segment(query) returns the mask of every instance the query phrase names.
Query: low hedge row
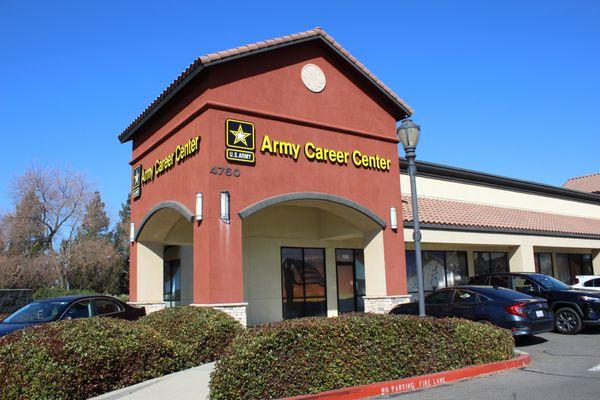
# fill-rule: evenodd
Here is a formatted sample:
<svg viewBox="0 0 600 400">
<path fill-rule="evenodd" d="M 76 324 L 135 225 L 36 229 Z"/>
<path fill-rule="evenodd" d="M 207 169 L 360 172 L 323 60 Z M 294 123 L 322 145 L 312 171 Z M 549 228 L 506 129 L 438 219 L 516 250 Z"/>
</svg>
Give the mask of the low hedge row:
<svg viewBox="0 0 600 400">
<path fill-rule="evenodd" d="M 178 307 L 164 309 L 141 318 L 138 323 L 153 329 L 159 333 L 164 339 L 172 341 L 176 346 L 178 360 L 182 369 L 191 367 L 216 360 L 224 353 L 235 336 L 243 329 L 240 323 L 226 313 L 211 308 L 197 307 Z"/>
<path fill-rule="evenodd" d="M 365 314 L 352 314 L 336 318 L 308 318 L 271 324 L 246 331 L 234 339 L 228 353 L 218 361 L 210 381 L 211 399 L 268 399 L 321 392 L 334 389 L 431 373 L 513 358 L 514 341 L 510 332 L 493 326 L 457 319 L 440 319 L 405 316 Z"/>
<path fill-rule="evenodd" d="M 224 353 L 233 337 L 242 327 L 235 319 L 218 310 L 192 307 L 177 307 L 156 312 L 135 322 L 106 318 L 82 319 L 46 324 L 15 332 L 0 339 L 0 399 L 83 399 L 137 383 L 209 361 L 213 361 Z"/>
</svg>

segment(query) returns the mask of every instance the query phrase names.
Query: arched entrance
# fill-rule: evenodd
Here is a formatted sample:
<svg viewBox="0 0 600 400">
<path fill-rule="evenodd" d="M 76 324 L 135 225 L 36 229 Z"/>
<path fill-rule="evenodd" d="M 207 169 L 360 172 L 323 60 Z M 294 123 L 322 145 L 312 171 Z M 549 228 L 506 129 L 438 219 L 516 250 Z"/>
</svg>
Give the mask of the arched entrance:
<svg viewBox="0 0 600 400">
<path fill-rule="evenodd" d="M 386 295 L 386 287 L 383 239 L 384 221 L 371 211 L 350 200 L 326 194 L 301 192 L 288 194 L 267 199 L 244 209 L 239 213 L 242 218 L 244 294 L 245 300 L 248 304 L 247 315 L 249 325 L 289 318 L 312 316 L 335 316 L 342 312 L 363 311 L 366 297 Z"/>
<path fill-rule="evenodd" d="M 157 204 L 147 213 L 136 232 L 135 237 L 137 248 L 137 276 L 136 280 L 137 290 L 137 303 L 145 304 L 153 310 L 168 306 L 193 304 L 193 215 L 186 207 L 177 202 L 168 201 Z"/>
</svg>

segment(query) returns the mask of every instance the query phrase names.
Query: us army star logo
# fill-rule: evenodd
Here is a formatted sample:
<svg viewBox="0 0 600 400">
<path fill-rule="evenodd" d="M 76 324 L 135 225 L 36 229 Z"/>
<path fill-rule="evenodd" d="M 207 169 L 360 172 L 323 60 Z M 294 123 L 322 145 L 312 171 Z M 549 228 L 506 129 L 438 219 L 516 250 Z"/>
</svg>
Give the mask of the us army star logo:
<svg viewBox="0 0 600 400">
<path fill-rule="evenodd" d="M 246 138 L 251 135 L 251 133 L 247 133 L 243 131 L 243 130 L 241 123 L 238 127 L 237 131 L 231 130 L 230 131 L 235 137 L 234 143 L 232 144 L 242 143 L 246 146 L 250 146 L 249 145 L 246 139 Z"/>
</svg>

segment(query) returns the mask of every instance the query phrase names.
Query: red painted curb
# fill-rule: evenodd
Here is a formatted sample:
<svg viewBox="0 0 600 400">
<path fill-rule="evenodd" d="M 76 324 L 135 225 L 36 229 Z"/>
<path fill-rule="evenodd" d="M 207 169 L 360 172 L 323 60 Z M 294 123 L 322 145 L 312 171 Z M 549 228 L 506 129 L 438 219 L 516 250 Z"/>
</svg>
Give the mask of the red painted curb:
<svg viewBox="0 0 600 400">
<path fill-rule="evenodd" d="M 433 387 L 452 382 L 516 368 L 521 368 L 530 364 L 531 360 L 530 355 L 525 353 L 518 356 L 510 360 L 491 363 L 467 367 L 455 370 L 446 371 L 437 373 L 402 379 L 339 389 L 313 394 L 290 397 L 280 400 L 307 400 L 322 399 L 333 400 L 360 399 L 369 397 L 401 393 Z"/>
</svg>

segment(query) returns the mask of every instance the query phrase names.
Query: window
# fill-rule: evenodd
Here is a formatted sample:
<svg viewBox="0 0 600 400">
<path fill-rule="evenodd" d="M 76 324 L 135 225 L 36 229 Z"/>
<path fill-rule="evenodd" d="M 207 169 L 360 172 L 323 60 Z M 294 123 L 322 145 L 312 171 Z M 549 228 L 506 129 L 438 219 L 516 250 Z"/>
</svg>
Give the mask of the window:
<svg viewBox="0 0 600 400">
<path fill-rule="evenodd" d="M 553 266 L 552 255 L 551 253 L 534 253 L 535 265 L 535 269 L 537 273 L 546 274 L 544 275 L 554 276 Z"/>
<path fill-rule="evenodd" d="M 425 291 L 431 291 L 440 288 L 449 287 L 467 283 L 468 279 L 468 274 L 466 253 L 457 251 L 422 251 L 422 257 Z M 417 292 L 418 286 L 416 271 L 415 251 L 406 251 L 407 273 L 407 283 L 409 292 Z"/>
<path fill-rule="evenodd" d="M 513 288 L 514 290 L 521 291 L 533 291 L 537 290 L 538 285 L 526 278 L 521 276 L 515 276 L 512 278 Z"/>
<path fill-rule="evenodd" d="M 181 290 L 180 259 L 175 259 L 164 262 L 163 277 L 163 301 L 169 306 L 181 305 Z"/>
<path fill-rule="evenodd" d="M 507 254 L 503 252 L 477 252 L 477 251 L 473 253 L 474 255 L 474 259 L 475 275 L 481 275 L 490 273 L 507 272 L 509 271 L 509 268 Z"/>
<path fill-rule="evenodd" d="M 432 294 L 428 296 L 426 300 L 426 304 L 432 305 L 439 304 L 448 304 L 452 302 L 453 294 L 454 294 L 454 290 L 444 290 Z"/>
<path fill-rule="evenodd" d="M 467 291 L 461 290 L 457 290 L 454 297 L 454 303 L 457 304 L 474 304 L 479 302 L 478 296 L 474 293 Z"/>
<path fill-rule="evenodd" d="M 96 315 L 104 315 L 111 314 L 123 311 L 122 307 L 114 301 L 107 299 L 95 299 L 94 302 L 95 303 Z"/>
<path fill-rule="evenodd" d="M 365 277 L 364 258 L 363 250 L 357 249 L 336 249 L 336 268 L 337 278 L 338 310 L 339 313 L 358 312 L 364 312 L 364 297 L 366 293 Z"/>
<path fill-rule="evenodd" d="M 600 278 L 595 278 L 597 279 L 592 279 L 585 282 L 584 285 L 586 287 L 595 287 L 600 288 Z"/>
<path fill-rule="evenodd" d="M 503 276 L 494 276 L 490 277 L 490 286 L 509 288 L 509 277 Z"/>
<path fill-rule="evenodd" d="M 592 259 L 590 254 L 578 254 L 556 253 L 558 275 L 558 279 L 568 284 L 574 284 L 577 275 L 593 275 Z"/>
<path fill-rule="evenodd" d="M 94 315 L 93 312 L 92 302 L 89 300 L 84 300 L 75 303 L 69 308 L 65 314 L 62 319 L 72 319 L 92 317 Z"/>
<path fill-rule="evenodd" d="M 312 316 L 326 316 L 327 312 L 325 278 L 325 250 L 320 248 L 300 248 L 282 247 L 281 252 L 283 316 L 285 319 Z"/>
</svg>

